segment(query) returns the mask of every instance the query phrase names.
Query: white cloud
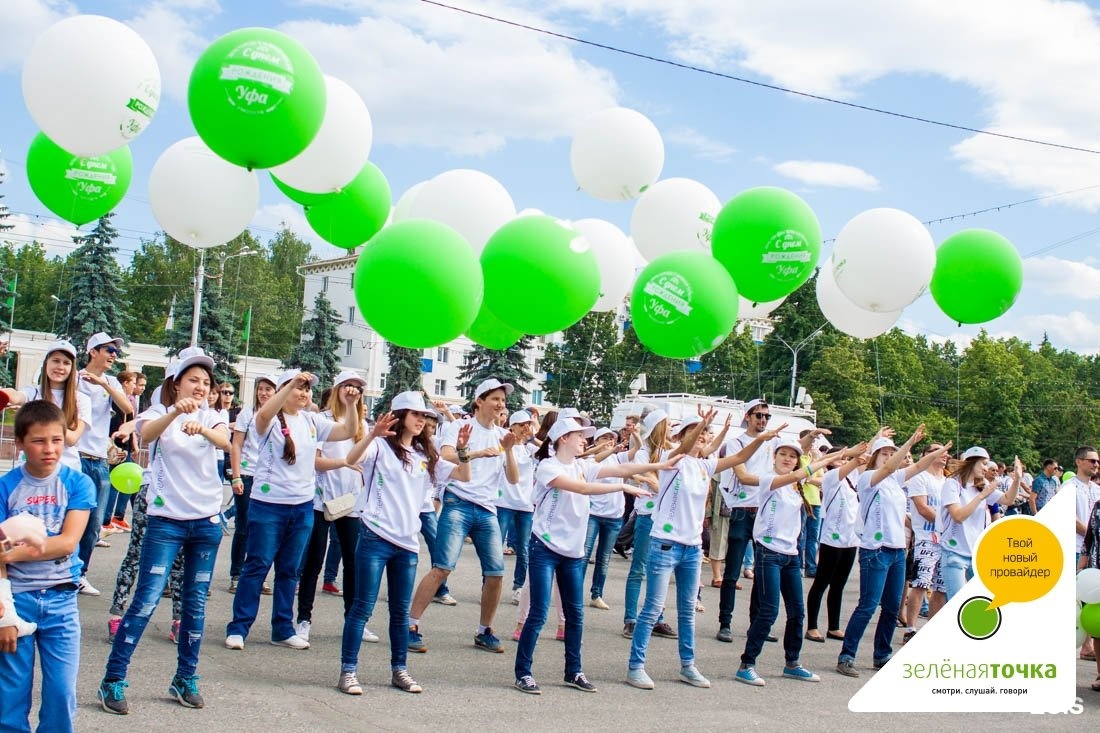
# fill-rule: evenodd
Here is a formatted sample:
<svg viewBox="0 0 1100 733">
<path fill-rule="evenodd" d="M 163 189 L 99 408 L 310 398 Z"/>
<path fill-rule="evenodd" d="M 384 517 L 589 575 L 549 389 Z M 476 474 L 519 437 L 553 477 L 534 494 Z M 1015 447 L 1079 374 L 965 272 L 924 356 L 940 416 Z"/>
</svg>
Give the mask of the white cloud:
<svg viewBox="0 0 1100 733">
<path fill-rule="evenodd" d="M 0 71 L 19 71 L 35 39 L 52 24 L 75 12 L 75 8 L 68 2 L 44 0 L 7 0 L 3 3 L 2 18 L 0 25 Z"/>
<path fill-rule="evenodd" d="M 305 217 L 302 207 L 285 201 L 279 203 L 261 206 L 257 211 L 250 225 L 250 230 L 262 240 L 266 240 L 282 229 L 287 229 L 311 245 L 313 254 L 324 259 L 342 256 L 347 252 L 325 242 L 313 231 Z"/>
<path fill-rule="evenodd" d="M 663 137 L 666 144 L 683 146 L 691 150 L 694 157 L 717 162 L 726 162 L 737 152 L 736 148 L 729 144 L 709 137 L 695 129 L 686 127 L 680 127 L 668 131 Z"/>
<path fill-rule="evenodd" d="M 1069 349 L 1082 354 L 1096 354 L 1100 352 L 1097 342 L 1096 334 L 1100 331 L 1100 320 L 1095 312 L 1091 315 L 1075 309 L 1067 314 L 1059 315 L 1050 314 L 1021 317 L 1015 321 L 1016 329 L 1024 334 L 1023 338 L 1034 344 L 1041 342 L 1043 334 L 1047 334 L 1055 347 L 1059 349 Z"/>
<path fill-rule="evenodd" d="M 12 242 L 18 248 L 24 244 L 36 241 L 42 244 L 49 256 L 57 255 L 64 257 L 76 249 L 71 238 L 80 233 L 72 224 L 51 218 L 31 216 L 24 214 L 13 214 L 4 222 L 13 226 L 11 230 L 0 233 L 0 241 Z"/>
<path fill-rule="evenodd" d="M 1079 261 L 1061 259 L 1051 256 L 1033 257 L 1024 260 L 1025 281 L 1029 287 L 1036 287 L 1044 294 L 1084 300 L 1093 300 L 1100 299 L 1100 267 Z"/>
<path fill-rule="evenodd" d="M 212 39 L 206 38 L 200 31 L 202 23 L 207 17 L 221 11 L 217 0 L 163 0 L 144 5 L 138 14 L 127 21 L 149 45 L 153 51 L 160 69 L 164 93 L 177 99 L 185 99 L 190 74 L 195 61 Z"/>
<path fill-rule="evenodd" d="M 772 168 L 782 175 L 812 186 L 820 186 L 857 189 L 867 191 L 877 190 L 880 182 L 872 175 L 857 167 L 839 163 L 805 160 L 789 160 L 776 165 Z"/>
</svg>

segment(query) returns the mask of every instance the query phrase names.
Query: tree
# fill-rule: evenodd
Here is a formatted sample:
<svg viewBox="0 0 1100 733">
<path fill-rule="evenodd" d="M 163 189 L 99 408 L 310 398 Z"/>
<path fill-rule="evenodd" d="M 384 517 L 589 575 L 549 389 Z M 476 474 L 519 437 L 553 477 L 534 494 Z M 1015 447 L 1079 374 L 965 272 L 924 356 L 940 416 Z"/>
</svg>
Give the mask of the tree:
<svg viewBox="0 0 1100 733">
<path fill-rule="evenodd" d="M 758 348 L 753 341 L 750 327 L 746 324 L 740 330 L 736 329 L 721 345 L 701 357 L 701 369 L 694 377 L 694 392 L 710 396 L 747 400 L 757 396 L 756 363 Z"/>
<path fill-rule="evenodd" d="M 875 383 L 873 374 L 867 367 L 855 342 L 847 337 L 839 337 L 831 344 L 821 349 L 819 354 L 806 371 L 803 383 L 813 395 L 819 426 L 830 429 L 833 434 L 831 441 L 835 444 L 853 445 L 871 437 L 879 427 L 878 405 L 879 401 L 879 390 Z M 895 426 L 900 434 L 904 432 L 904 426 Z"/>
<path fill-rule="evenodd" d="M 608 350 L 606 359 L 618 377 L 617 394 L 622 395 L 629 394 L 633 382 L 644 374 L 645 384 L 642 393 L 675 393 L 688 392 L 692 386 L 683 361 L 659 356 L 641 344 L 634 329 L 628 324 L 624 331 L 621 341 Z"/>
<path fill-rule="evenodd" d="M 549 367 L 547 380 L 543 382 L 546 393 L 552 395 L 554 404 L 573 406 L 587 413 L 598 422 L 609 422 L 620 392 L 619 378 L 608 359 L 608 352 L 618 342 L 614 312 L 590 312 L 576 324 L 564 331 L 562 343 L 547 345 L 542 361 Z"/>
<path fill-rule="evenodd" d="M 303 340 L 292 348 L 289 356 L 283 360 L 284 368 L 297 367 L 314 374 L 319 378 L 321 385 L 331 385 L 339 371 L 340 363 L 338 348 L 341 342 L 338 330 L 340 318 L 322 290 L 316 296 L 310 317 L 301 324 Z"/>
<path fill-rule="evenodd" d="M 129 305 L 122 286 L 122 275 L 116 259 L 117 249 L 113 244 L 118 234 L 110 222 L 114 214 L 110 213 L 100 218 L 93 230 L 86 235 L 72 237 L 78 249 L 69 256 L 66 268 L 70 270 L 68 302 L 59 335 L 70 340 L 80 351 L 91 335 L 101 331 L 127 340 L 126 316 Z"/>
<path fill-rule="evenodd" d="M 511 383 L 515 388 L 512 394 L 508 396 L 507 403 L 509 411 L 517 411 L 524 408 L 526 402 L 525 398 L 529 391 L 524 385 L 534 377 L 527 365 L 526 353 L 530 346 L 532 337 L 526 334 L 515 344 L 504 350 L 492 350 L 476 344 L 466 355 L 464 363 L 459 375 L 460 381 L 459 386 L 460 392 L 466 396 L 468 403 L 472 405 L 474 397 L 473 392 L 477 385 L 489 378 L 495 378 L 503 382 Z"/>
<path fill-rule="evenodd" d="M 239 378 L 234 366 L 237 360 L 235 329 L 232 317 L 224 305 L 223 300 L 217 289 L 206 283 L 203 289 L 199 322 L 199 337 L 198 344 L 215 361 L 215 377 L 220 382 L 225 381 L 234 382 Z M 173 315 L 173 328 L 165 334 L 162 344 L 168 347 L 169 356 L 175 356 L 184 348 L 190 346 L 193 317 L 193 302 L 177 302 Z"/>
<path fill-rule="evenodd" d="M 375 404 L 373 412 L 375 418 L 387 411 L 394 397 L 399 393 L 412 390 L 423 391 L 421 364 L 422 350 L 400 347 L 387 341 L 386 347 L 387 351 L 388 371 L 385 378 L 385 385 L 381 395 Z"/>
<path fill-rule="evenodd" d="M 124 285 L 130 297 L 130 333 L 133 340 L 143 343 L 166 343 L 168 318 L 171 313 L 174 321 L 184 310 L 190 312 L 194 288 L 194 276 L 198 255 L 197 250 L 182 244 L 166 235 L 160 235 L 152 239 L 143 240 L 124 275 Z M 190 315 L 186 317 L 190 325 Z"/>
<path fill-rule="evenodd" d="M 960 438 L 963 444 L 960 449 L 973 445 L 984 446 L 996 460 L 1008 462 L 1016 454 L 1027 464 L 1034 465 L 1039 457 L 1032 445 L 1034 427 L 1025 422 L 1020 406 L 1026 390 L 1023 368 L 1006 341 L 994 339 L 983 329 L 964 352 L 959 374 L 961 401 Z"/>
<path fill-rule="evenodd" d="M 832 339 L 839 335 L 826 321 L 816 300 L 816 274 L 789 296 L 771 315 L 774 330 L 766 336 L 761 350 L 759 367 L 761 387 L 760 394 L 765 395 L 776 404 L 786 404 L 790 390 L 792 354 L 785 342 L 793 348 L 799 345 L 819 328 L 825 326 L 822 332 L 810 340 L 799 352 L 796 386 L 803 385 L 803 376 L 824 348 L 833 343 Z"/>
</svg>

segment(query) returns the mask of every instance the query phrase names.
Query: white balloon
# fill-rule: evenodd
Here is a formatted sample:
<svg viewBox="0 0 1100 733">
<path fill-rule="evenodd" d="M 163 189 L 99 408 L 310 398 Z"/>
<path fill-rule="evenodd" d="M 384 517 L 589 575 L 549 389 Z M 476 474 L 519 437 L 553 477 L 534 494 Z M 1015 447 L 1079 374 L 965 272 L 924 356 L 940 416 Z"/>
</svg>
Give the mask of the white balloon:
<svg viewBox="0 0 1100 733">
<path fill-rule="evenodd" d="M 181 243 L 200 249 L 221 245 L 233 239 L 246 228 L 255 214 L 259 201 L 259 183 L 255 173 L 226 162 L 207 147 L 199 137 L 190 137 L 173 144 L 156 161 L 149 175 L 149 198 L 154 217 L 166 233 Z"/>
<path fill-rule="evenodd" d="M 295 189 L 311 193 L 329 193 L 338 191 L 358 175 L 368 159 L 372 143 L 372 122 L 366 106 L 360 96 L 351 86 L 339 79 L 325 75 L 326 91 L 326 105 L 324 118 L 317 134 L 304 151 L 289 161 L 270 170 L 282 182 Z"/>
<path fill-rule="evenodd" d="M 47 136 L 65 150 L 79 157 L 99 156 L 129 143 L 143 131 L 155 114 L 160 101 L 161 79 L 159 68 L 151 49 L 133 29 L 113 19 L 96 15 L 79 15 L 64 19 L 50 27 L 36 39 L 24 63 L 22 74 L 23 96 L 32 119 Z"/>
<path fill-rule="evenodd" d="M 609 201 L 629 200 L 637 197 L 656 182 L 663 167 L 665 153 L 662 138 L 657 128 L 647 117 L 636 111 L 624 108 L 609 108 L 593 114 L 582 123 L 572 140 L 570 155 L 574 178 L 582 190 L 596 198 Z"/>
<path fill-rule="evenodd" d="M 694 180 L 683 178 L 670 178 L 656 183 L 645 191 L 637 201 L 631 219 L 631 233 L 640 252 L 650 260 L 677 250 L 699 250 L 709 253 L 712 227 L 721 207 L 718 197 L 706 186 Z"/>
<path fill-rule="evenodd" d="M 419 193 L 428 182 L 422 181 L 412 186 L 404 192 L 393 207 L 391 214 L 391 223 L 396 223 L 410 218 L 410 211 L 413 203 Z"/>
<path fill-rule="evenodd" d="M 785 297 L 774 301 L 759 303 L 754 303 L 739 295 L 739 299 L 738 320 L 745 320 L 755 318 L 763 318 L 767 316 L 785 301 Z"/>
<path fill-rule="evenodd" d="M 1079 572 L 1076 577 L 1076 596 L 1079 601 L 1087 604 L 1100 603 L 1100 569 L 1092 568 L 1088 568 Z"/>
<path fill-rule="evenodd" d="M 847 298 L 858 307 L 877 312 L 889 312 L 901 310 L 922 295 L 930 282 L 936 261 L 936 248 L 932 236 L 924 225 L 913 216 L 899 209 L 877 208 L 860 213 L 846 224 L 838 234 L 832 256 L 836 284 Z"/>
<path fill-rule="evenodd" d="M 822 313 L 835 328 L 855 338 L 865 339 L 872 338 L 888 331 L 901 316 L 901 310 L 886 313 L 869 311 L 858 307 L 848 300 L 838 287 L 833 275 L 832 261 L 827 260 L 822 264 L 816 285 L 817 300 Z"/>
<path fill-rule="evenodd" d="M 513 201 L 507 190 L 494 178 L 480 171 L 468 169 L 455 169 L 440 174 L 427 182 L 414 198 L 409 210 L 409 218 L 436 220 L 449 226 L 465 237 L 479 255 L 490 236 L 498 229 L 516 216 L 516 209 Z"/>
<path fill-rule="evenodd" d="M 601 295 L 591 310 L 602 312 L 614 310 L 622 304 L 634 281 L 633 248 L 627 236 L 615 225 L 601 219 L 583 219 L 572 222 L 572 228 L 587 239 L 596 258 L 601 278 Z"/>
</svg>

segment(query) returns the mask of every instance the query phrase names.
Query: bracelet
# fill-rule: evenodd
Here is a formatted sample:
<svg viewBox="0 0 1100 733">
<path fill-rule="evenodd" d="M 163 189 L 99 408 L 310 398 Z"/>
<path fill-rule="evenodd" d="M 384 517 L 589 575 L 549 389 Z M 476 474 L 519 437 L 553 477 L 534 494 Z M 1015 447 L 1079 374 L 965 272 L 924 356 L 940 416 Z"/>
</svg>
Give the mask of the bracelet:
<svg viewBox="0 0 1100 733">
<path fill-rule="evenodd" d="M 808 479 L 812 477 L 812 473 L 811 469 L 809 465 L 808 464 L 805 468 L 807 476 L 807 480 Z"/>
<path fill-rule="evenodd" d="M 239 483 L 243 484 L 243 479 L 240 477 L 234 477 L 230 479 L 231 486 L 233 484 Z"/>
<path fill-rule="evenodd" d="M 460 463 L 467 463 L 470 461 L 469 452 L 468 448 L 464 447 L 456 450 L 457 456 Z"/>
</svg>

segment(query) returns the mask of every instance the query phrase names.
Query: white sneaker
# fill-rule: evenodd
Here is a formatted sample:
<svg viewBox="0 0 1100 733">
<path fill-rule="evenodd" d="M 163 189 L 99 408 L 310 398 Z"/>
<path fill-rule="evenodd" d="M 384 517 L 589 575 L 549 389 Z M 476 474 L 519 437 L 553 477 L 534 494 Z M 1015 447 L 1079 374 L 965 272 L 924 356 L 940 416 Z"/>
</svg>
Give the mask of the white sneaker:
<svg viewBox="0 0 1100 733">
<path fill-rule="evenodd" d="M 272 640 L 270 644 L 297 650 L 303 650 L 311 648 L 309 642 L 297 635 L 292 635 L 292 636 L 282 640 Z"/>
<path fill-rule="evenodd" d="M 380 641 L 380 637 L 365 626 L 362 636 L 362 641 L 370 643 L 377 643 Z"/>
<path fill-rule="evenodd" d="M 224 645 L 227 649 L 236 650 L 244 650 L 244 638 L 240 635 L 228 635 L 225 640 Z"/>
<path fill-rule="evenodd" d="M 598 597 L 591 600 L 590 606 L 597 609 L 605 610 L 609 610 L 610 606 L 601 598 L 603 597 Z"/>
<path fill-rule="evenodd" d="M 517 589 L 513 589 L 511 599 L 512 605 L 520 605 L 521 589 Z"/>
<path fill-rule="evenodd" d="M 298 623 L 295 628 L 296 637 L 297 636 L 306 641 L 308 641 L 311 627 L 311 622 L 307 620 L 303 620 Z"/>
<path fill-rule="evenodd" d="M 448 593 L 445 594 L 439 595 L 432 597 L 432 602 L 448 606 L 457 606 L 457 600 Z"/>
<path fill-rule="evenodd" d="M 78 593 L 80 594 L 92 596 L 100 596 L 101 592 L 93 586 L 91 584 L 86 578 L 82 576 L 78 585 Z"/>
</svg>

